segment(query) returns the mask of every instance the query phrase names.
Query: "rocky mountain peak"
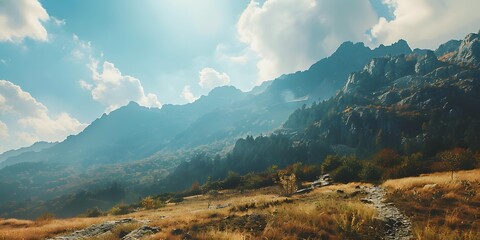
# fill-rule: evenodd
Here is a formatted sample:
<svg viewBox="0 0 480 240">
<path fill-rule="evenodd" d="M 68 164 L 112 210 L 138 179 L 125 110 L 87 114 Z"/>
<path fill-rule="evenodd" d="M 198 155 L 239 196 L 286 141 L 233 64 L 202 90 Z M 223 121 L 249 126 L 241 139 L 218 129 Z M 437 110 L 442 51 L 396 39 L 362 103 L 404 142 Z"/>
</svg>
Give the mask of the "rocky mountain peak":
<svg viewBox="0 0 480 240">
<path fill-rule="evenodd" d="M 452 61 L 458 65 L 467 66 L 473 68 L 480 68 L 480 33 L 472 33 L 467 35 L 460 45 L 455 55 L 453 56 Z"/>
</svg>

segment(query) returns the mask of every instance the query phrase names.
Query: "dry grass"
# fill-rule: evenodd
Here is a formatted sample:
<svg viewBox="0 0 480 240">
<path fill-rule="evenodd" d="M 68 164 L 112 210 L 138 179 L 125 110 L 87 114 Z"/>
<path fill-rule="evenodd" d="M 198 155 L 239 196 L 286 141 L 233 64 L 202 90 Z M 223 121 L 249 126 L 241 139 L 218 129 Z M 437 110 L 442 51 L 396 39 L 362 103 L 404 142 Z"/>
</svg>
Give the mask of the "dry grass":
<svg viewBox="0 0 480 240">
<path fill-rule="evenodd" d="M 410 177 L 398 179 L 387 180 L 382 186 L 388 187 L 394 189 L 408 189 L 414 187 L 422 187 L 428 184 L 445 184 L 452 183 L 451 178 L 451 172 L 438 172 L 440 173 L 427 174 L 423 174 L 418 177 Z M 476 169 L 474 170 L 462 171 L 458 171 L 454 173 L 454 179 L 453 183 L 463 180 L 469 181 L 473 181 L 480 180 L 480 169 Z"/>
<path fill-rule="evenodd" d="M 309 239 L 370 239 L 378 224 L 375 219 L 375 211 L 372 207 L 359 202 L 358 197 L 347 197 L 355 188 L 355 184 L 347 184 L 324 187 L 300 196 L 296 195 L 288 198 L 278 196 L 278 189 L 273 187 L 243 192 L 233 191 L 222 191 L 212 202 L 210 197 L 201 195 L 185 198 L 184 202 L 177 204 L 168 204 L 164 208 L 137 212 L 121 216 L 110 216 L 95 218 L 77 218 L 62 220 L 51 220 L 47 222 L 41 222 L 17 220 L 0 220 L 0 239 L 42 239 L 59 235 L 65 235 L 75 230 L 82 229 L 94 224 L 115 219 L 130 217 L 140 220 L 149 220 L 149 225 L 159 227 L 161 231 L 147 239 L 183 239 L 187 234 L 197 239 L 296 239 L 300 238 Z M 126 225 L 104 236 L 110 239 L 119 239 L 121 235 L 134 229 L 136 225 Z M 208 208 L 209 202 L 213 207 L 221 206 L 217 209 Z M 345 192 L 341 194 L 337 193 L 339 189 Z M 241 206 L 250 206 L 247 210 Z"/>
<path fill-rule="evenodd" d="M 12 219 L 0 220 L 0 240 L 7 240 L 23 239 L 27 240 L 34 239 L 43 239 L 66 233 L 85 228 L 91 225 L 107 221 L 112 219 L 106 217 L 100 218 L 75 218 L 62 220 L 56 219 L 45 221 L 38 221 L 16 220 Z"/>
<path fill-rule="evenodd" d="M 480 239 L 480 170 L 462 171 L 455 173 L 453 182 L 451 179 L 451 172 L 447 172 L 423 175 L 419 177 L 406 178 L 387 181 L 383 184 L 391 190 L 390 199 L 411 218 L 414 224 L 413 228 L 416 239 Z"/>
</svg>

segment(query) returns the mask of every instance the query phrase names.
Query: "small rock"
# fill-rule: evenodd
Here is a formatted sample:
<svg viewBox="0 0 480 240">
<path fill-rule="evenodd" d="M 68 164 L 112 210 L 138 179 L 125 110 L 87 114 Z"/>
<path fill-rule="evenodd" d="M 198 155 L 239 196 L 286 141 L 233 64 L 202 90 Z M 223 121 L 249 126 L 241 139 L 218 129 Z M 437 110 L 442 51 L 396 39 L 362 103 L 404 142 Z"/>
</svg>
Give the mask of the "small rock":
<svg viewBox="0 0 480 240">
<path fill-rule="evenodd" d="M 346 193 L 345 192 L 345 191 L 340 189 L 336 190 L 336 192 L 340 194 Z"/>
</svg>

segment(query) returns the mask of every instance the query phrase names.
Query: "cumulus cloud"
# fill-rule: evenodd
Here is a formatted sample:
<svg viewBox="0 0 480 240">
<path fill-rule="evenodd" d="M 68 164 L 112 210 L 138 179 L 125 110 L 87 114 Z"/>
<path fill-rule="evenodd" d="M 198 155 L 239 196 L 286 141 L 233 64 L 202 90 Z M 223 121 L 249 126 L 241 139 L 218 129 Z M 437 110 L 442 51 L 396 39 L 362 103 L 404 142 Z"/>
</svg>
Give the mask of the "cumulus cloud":
<svg viewBox="0 0 480 240">
<path fill-rule="evenodd" d="M 193 94 L 191 90 L 191 86 L 189 85 L 185 85 L 180 95 L 183 98 L 188 102 L 191 103 L 198 99 L 198 97 L 197 97 Z"/>
<path fill-rule="evenodd" d="M 372 35 L 381 43 L 389 44 L 395 42 L 401 38 L 407 40 L 412 46 L 422 48 L 435 48 L 440 44 L 451 39 L 463 38 L 468 32 L 476 32 L 480 27 L 480 15 L 479 11 L 480 7 L 480 1 L 476 0 L 397 0 L 384 0 L 384 3 L 388 5 L 393 11 L 394 18 L 391 21 L 381 18 L 371 31 Z"/>
<path fill-rule="evenodd" d="M 257 53 L 260 59 L 257 65 L 259 72 L 259 80 L 265 80 L 272 79 L 283 73 L 305 69 L 318 60 L 329 55 L 344 41 L 368 41 L 367 31 L 378 21 L 378 17 L 368 0 L 283 0 L 272 0 L 266 1 L 262 4 L 253 0 L 243 12 L 237 24 L 237 30 L 241 41 L 247 43 L 252 50 Z"/>
<path fill-rule="evenodd" d="M 202 88 L 207 89 L 209 90 L 219 86 L 227 85 L 230 81 L 230 77 L 225 73 L 221 73 L 212 68 L 206 67 L 208 68 L 203 68 L 199 73 L 199 84 Z"/>
<path fill-rule="evenodd" d="M 24 38 L 28 37 L 37 40 L 44 41 L 48 41 L 48 33 L 42 23 L 47 22 L 50 18 L 46 10 L 42 6 L 38 0 L 8 0 L 4 1 L 0 1 L 0 41 L 20 41 Z"/>
<path fill-rule="evenodd" d="M 24 91 L 18 86 L 6 80 L 0 80 L 0 116 L 2 120 L 0 123 L 0 152 L 12 148 L 16 148 L 29 145 L 37 141 L 60 141 L 66 138 L 66 136 L 80 132 L 87 125 L 80 122 L 66 113 L 61 113 L 57 115 L 52 115 L 49 111 L 46 106 L 39 102 L 28 93 Z"/>
<path fill-rule="evenodd" d="M 106 111 L 110 112 L 118 108 L 127 104 L 131 101 L 134 101 L 143 106 L 150 107 L 161 107 L 161 104 L 158 100 L 156 95 L 151 93 L 145 94 L 144 89 L 139 79 L 126 75 L 122 75 L 119 69 L 115 67 L 113 63 L 106 61 L 103 64 L 101 71 L 98 71 L 98 66 L 99 62 L 92 58 L 90 63 L 88 66 L 90 69 L 92 74 L 93 84 L 88 83 L 84 81 L 79 82 L 82 87 L 83 88 L 91 90 L 91 94 L 93 99 L 101 103 L 107 107 Z"/>
<path fill-rule="evenodd" d="M 0 121 L 0 141 L 2 140 L 6 140 L 9 136 L 8 132 L 8 128 L 6 124 L 4 122 Z M 1 148 L 0 150 L 1 152 Z"/>
</svg>

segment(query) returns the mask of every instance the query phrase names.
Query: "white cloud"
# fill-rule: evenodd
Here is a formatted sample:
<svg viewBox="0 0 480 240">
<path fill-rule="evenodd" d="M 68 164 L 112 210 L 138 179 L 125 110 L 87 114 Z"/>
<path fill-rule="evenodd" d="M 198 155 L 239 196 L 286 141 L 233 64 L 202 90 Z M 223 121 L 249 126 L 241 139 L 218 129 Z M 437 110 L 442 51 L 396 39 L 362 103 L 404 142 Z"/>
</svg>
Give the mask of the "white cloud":
<svg viewBox="0 0 480 240">
<path fill-rule="evenodd" d="M 62 26 L 66 25 L 66 20 L 64 19 L 59 19 L 55 17 L 52 16 L 51 19 L 54 25 L 58 26 Z"/>
<path fill-rule="evenodd" d="M 8 132 L 8 128 L 6 124 L 1 121 L 0 122 L 0 141 L 3 140 L 4 140 L 8 139 L 9 135 Z"/>
<path fill-rule="evenodd" d="M 92 51 L 91 41 L 83 41 L 75 34 L 74 33 L 72 38 L 75 46 L 75 50 L 74 48 L 71 53 L 74 58 L 79 59 L 83 59 L 86 55 L 90 56 Z"/>
<path fill-rule="evenodd" d="M 87 90 L 91 90 L 93 89 L 93 85 L 86 82 L 87 81 L 81 80 L 80 79 L 79 83 L 82 88 Z"/>
<path fill-rule="evenodd" d="M 50 19 L 50 18 L 47 12 L 42 6 L 38 0 L 5 0 L 0 2 L 0 41 L 20 41 L 24 38 L 28 37 L 37 40 L 44 41 L 48 41 L 48 32 L 42 24 Z"/>
<path fill-rule="evenodd" d="M 198 97 L 197 97 L 193 94 L 191 90 L 191 86 L 189 85 L 185 85 L 183 89 L 180 96 L 186 100 L 187 100 L 187 102 L 191 103 L 198 99 Z"/>
<path fill-rule="evenodd" d="M 83 88 L 91 90 L 92 98 L 106 106 L 106 111 L 110 112 L 118 108 L 127 104 L 131 101 L 135 101 L 142 106 L 151 107 L 161 107 L 161 104 L 158 100 L 156 95 L 151 93 L 145 94 L 144 89 L 139 79 L 130 76 L 124 75 L 111 63 L 106 60 L 103 64 L 101 72 L 98 71 L 98 66 L 99 62 L 93 58 L 88 66 L 92 72 L 93 85 L 84 81 L 80 81 L 80 84 Z"/>
<path fill-rule="evenodd" d="M 380 43 L 389 44 L 395 42 L 401 38 L 407 40 L 408 43 L 415 47 L 424 48 L 435 48 L 440 44 L 452 39 L 457 39 L 462 38 L 467 34 L 471 32 L 477 32 L 480 27 L 480 1 L 476 0 L 384 0 L 384 3 L 388 5 L 393 11 L 394 19 L 388 22 L 385 18 L 380 18 L 379 22 L 372 28 L 372 34 Z"/>
<path fill-rule="evenodd" d="M 227 85 L 230 81 L 230 77 L 225 73 L 221 73 L 212 68 L 203 68 L 199 73 L 199 84 L 202 88 L 207 89 L 209 90 L 219 86 Z"/>
<path fill-rule="evenodd" d="M 0 116 L 3 122 L 0 123 L 0 152 L 9 149 L 29 145 L 36 141 L 59 141 L 65 139 L 67 135 L 75 134 L 81 131 L 87 125 L 80 122 L 66 113 L 60 113 L 57 115 L 52 115 L 49 111 L 46 106 L 39 102 L 28 93 L 24 91 L 18 86 L 6 80 L 0 80 Z"/>
<path fill-rule="evenodd" d="M 266 1 L 262 4 L 252 0 L 248 6 L 243 12 L 237 24 L 237 28 L 240 40 L 248 44 L 251 49 L 257 53 L 260 59 L 257 65 L 259 72 L 259 81 L 272 79 L 283 73 L 292 72 L 305 69 L 318 60 L 329 55 L 344 41 L 367 41 L 369 36 L 365 33 L 377 22 L 378 17 L 368 0 L 272 0 Z"/>
</svg>

